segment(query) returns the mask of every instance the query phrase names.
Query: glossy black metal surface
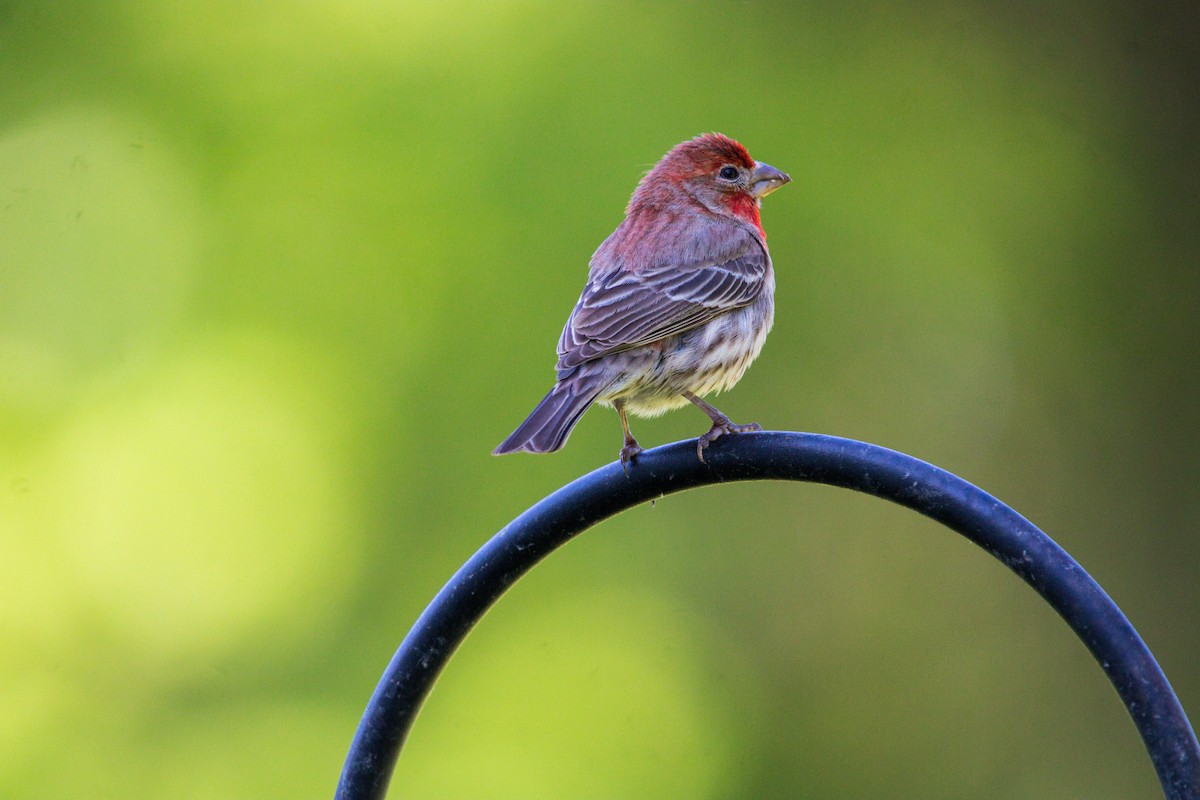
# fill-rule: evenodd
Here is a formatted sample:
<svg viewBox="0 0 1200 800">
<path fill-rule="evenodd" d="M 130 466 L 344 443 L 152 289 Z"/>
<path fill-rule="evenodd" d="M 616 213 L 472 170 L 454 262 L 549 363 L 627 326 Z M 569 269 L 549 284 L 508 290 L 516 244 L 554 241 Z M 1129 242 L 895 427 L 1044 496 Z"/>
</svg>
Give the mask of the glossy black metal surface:
<svg viewBox="0 0 1200 800">
<path fill-rule="evenodd" d="M 557 547 L 595 523 L 642 502 L 690 488 L 730 481 L 774 479 L 812 482 L 844 487 L 893 501 L 939 521 L 984 548 L 1026 581 L 1060 614 L 1098 660 L 1126 706 L 1146 745 L 1168 800 L 1196 800 L 1200 795 L 1200 744 L 1172 688 L 1147 647 L 1121 611 L 1075 560 L 1030 522 L 992 496 L 948 472 L 901 453 L 854 440 L 813 434 L 767 432 L 723 437 L 706 450 L 706 463 L 697 460 L 694 439 L 643 452 L 626 472 L 614 462 L 563 487 L 527 510 L 487 542 L 451 579 L 422 614 L 394 656 L 370 700 L 350 750 L 336 795 L 339 800 L 373 800 L 384 797 L 399 750 L 421 705 L 447 660 L 481 616 L 516 580 Z"/>
</svg>

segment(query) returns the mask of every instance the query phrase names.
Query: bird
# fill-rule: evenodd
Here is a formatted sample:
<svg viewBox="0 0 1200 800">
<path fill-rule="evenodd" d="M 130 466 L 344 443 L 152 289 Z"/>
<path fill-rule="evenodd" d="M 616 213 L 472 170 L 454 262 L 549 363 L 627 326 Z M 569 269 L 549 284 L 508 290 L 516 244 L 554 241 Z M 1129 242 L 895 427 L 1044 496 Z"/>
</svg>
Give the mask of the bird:
<svg viewBox="0 0 1200 800">
<path fill-rule="evenodd" d="M 759 354 L 773 323 L 775 276 L 760 215 L 761 199 L 791 180 L 789 175 L 752 157 L 740 142 L 714 131 L 673 146 L 639 182 L 627 206 L 624 219 L 593 253 L 585 286 L 562 331 L 557 347 L 556 384 L 522 423 L 492 452 L 496 456 L 515 452 L 548 453 L 561 449 L 584 412 L 595 402 L 616 409 L 625 438 L 619 456 L 623 469 L 643 451 L 630 429 L 629 416 L 653 417 L 692 403 L 709 417 L 712 427 L 697 439 L 697 456 L 704 462 L 704 449 L 723 435 L 763 430 L 757 423 L 739 425 L 702 398 L 732 388 Z"/>
</svg>

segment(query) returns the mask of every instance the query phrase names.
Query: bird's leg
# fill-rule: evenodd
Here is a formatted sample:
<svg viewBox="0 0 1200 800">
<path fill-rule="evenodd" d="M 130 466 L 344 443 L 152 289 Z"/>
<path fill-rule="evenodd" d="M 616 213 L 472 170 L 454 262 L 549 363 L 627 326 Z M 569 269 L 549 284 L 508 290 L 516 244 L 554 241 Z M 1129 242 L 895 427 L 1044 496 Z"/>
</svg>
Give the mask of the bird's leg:
<svg viewBox="0 0 1200 800">
<path fill-rule="evenodd" d="M 624 445 L 620 452 L 620 459 L 623 470 L 627 463 L 643 451 L 643 449 L 632 435 L 628 422 L 624 401 L 619 399 L 613 401 L 613 405 L 618 412 L 624 435 Z"/>
<path fill-rule="evenodd" d="M 704 449 L 722 435 L 727 434 L 763 431 L 762 427 L 757 423 L 742 425 L 735 424 L 725 415 L 712 405 L 690 392 L 684 391 L 682 395 L 699 408 L 712 420 L 713 424 L 708 432 L 699 437 L 697 447 L 697 453 L 700 460 L 704 461 Z"/>
</svg>

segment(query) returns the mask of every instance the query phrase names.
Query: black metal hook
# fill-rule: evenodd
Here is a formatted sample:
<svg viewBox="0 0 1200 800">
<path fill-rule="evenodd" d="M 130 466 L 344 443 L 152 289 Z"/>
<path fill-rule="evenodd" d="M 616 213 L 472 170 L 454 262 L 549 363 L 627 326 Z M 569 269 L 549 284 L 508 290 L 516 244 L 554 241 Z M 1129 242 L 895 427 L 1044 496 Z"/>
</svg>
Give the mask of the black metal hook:
<svg viewBox="0 0 1200 800">
<path fill-rule="evenodd" d="M 763 432 L 724 437 L 705 451 L 706 463 L 697 460 L 694 440 L 664 446 L 640 453 L 627 475 L 616 461 L 578 479 L 538 502 L 494 536 L 455 574 L 424 611 L 392 659 L 369 702 L 350 749 L 336 794 L 337 800 L 377 800 L 384 797 L 398 753 L 420 707 L 445 663 L 473 626 L 508 587 L 553 550 L 595 523 L 644 501 L 694 487 L 729 481 L 772 479 L 814 482 L 854 489 L 901 504 L 945 524 L 991 553 L 1033 587 L 1067 622 L 1099 662 L 1125 704 L 1149 752 L 1168 800 L 1200 799 L 1200 744 L 1171 686 L 1144 642 L 1117 606 L 1076 561 L 1043 532 L 1006 505 L 961 478 L 908 455 L 858 441 L 822 435 L 787 432 Z"/>
</svg>

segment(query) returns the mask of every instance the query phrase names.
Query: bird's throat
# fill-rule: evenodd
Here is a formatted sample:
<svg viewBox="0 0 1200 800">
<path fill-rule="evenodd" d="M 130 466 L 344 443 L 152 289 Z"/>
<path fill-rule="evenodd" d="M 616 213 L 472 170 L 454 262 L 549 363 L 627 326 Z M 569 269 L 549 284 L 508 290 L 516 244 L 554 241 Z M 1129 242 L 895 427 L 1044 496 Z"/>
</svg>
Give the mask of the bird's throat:
<svg viewBox="0 0 1200 800">
<path fill-rule="evenodd" d="M 758 201 L 749 195 L 739 193 L 728 195 L 724 201 L 732 214 L 753 224 L 765 239 L 765 232 L 762 227 Z"/>
</svg>

